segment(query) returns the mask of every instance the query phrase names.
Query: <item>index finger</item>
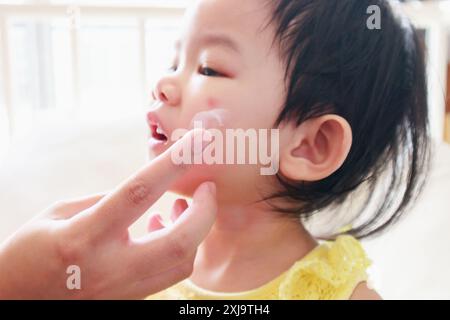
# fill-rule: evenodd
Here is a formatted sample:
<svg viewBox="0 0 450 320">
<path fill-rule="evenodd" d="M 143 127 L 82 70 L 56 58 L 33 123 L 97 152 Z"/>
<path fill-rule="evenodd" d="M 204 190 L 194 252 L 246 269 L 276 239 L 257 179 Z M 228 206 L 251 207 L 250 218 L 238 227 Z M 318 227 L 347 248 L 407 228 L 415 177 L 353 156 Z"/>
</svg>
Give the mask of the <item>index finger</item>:
<svg viewBox="0 0 450 320">
<path fill-rule="evenodd" d="M 202 152 L 210 142 L 204 140 L 205 131 L 201 129 L 195 129 L 186 134 L 167 150 L 156 158 L 143 168 L 136 174 L 123 183 L 114 191 L 110 194 L 106 196 L 93 207 L 91 213 L 92 217 L 95 221 L 96 228 L 105 229 L 109 232 L 123 232 L 142 215 L 160 198 L 175 181 L 185 174 L 188 169 L 193 166 L 188 163 L 182 163 L 178 164 L 174 162 L 173 154 L 182 150 L 190 151 L 192 155 Z M 198 141 L 201 142 L 199 147 Z"/>
</svg>

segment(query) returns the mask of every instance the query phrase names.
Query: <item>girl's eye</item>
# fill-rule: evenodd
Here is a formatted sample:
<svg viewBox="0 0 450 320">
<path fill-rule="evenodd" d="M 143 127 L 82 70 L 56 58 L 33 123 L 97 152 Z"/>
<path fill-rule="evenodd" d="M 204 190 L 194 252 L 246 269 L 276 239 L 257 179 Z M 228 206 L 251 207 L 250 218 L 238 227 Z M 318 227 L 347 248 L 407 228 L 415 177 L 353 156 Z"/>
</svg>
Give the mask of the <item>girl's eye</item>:
<svg viewBox="0 0 450 320">
<path fill-rule="evenodd" d="M 169 72 L 173 72 L 177 71 L 177 69 L 178 67 L 174 65 L 169 68 L 168 69 Z"/>
<path fill-rule="evenodd" d="M 212 77 L 219 77 L 224 76 L 221 73 L 217 72 L 214 70 L 210 68 L 206 67 L 200 67 L 199 72 L 201 74 L 205 76 Z"/>
</svg>

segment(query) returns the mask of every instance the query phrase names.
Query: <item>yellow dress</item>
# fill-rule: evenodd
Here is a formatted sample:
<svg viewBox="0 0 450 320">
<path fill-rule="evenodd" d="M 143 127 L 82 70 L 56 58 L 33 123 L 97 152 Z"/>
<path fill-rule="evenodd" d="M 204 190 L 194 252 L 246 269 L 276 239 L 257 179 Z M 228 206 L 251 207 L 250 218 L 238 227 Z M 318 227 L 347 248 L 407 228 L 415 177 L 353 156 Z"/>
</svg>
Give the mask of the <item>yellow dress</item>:
<svg viewBox="0 0 450 320">
<path fill-rule="evenodd" d="M 266 284 L 256 289 L 243 292 L 228 293 L 214 292 L 198 287 L 188 279 L 147 298 L 152 300 L 157 299 L 208 300 L 212 299 L 227 300 L 308 300 L 337 299 L 341 300 L 350 298 L 356 286 L 360 283 L 367 280 L 367 269 L 371 263 L 359 241 L 349 235 L 341 235 L 334 241 L 329 241 L 322 243 L 293 265 L 290 269 Z"/>
</svg>

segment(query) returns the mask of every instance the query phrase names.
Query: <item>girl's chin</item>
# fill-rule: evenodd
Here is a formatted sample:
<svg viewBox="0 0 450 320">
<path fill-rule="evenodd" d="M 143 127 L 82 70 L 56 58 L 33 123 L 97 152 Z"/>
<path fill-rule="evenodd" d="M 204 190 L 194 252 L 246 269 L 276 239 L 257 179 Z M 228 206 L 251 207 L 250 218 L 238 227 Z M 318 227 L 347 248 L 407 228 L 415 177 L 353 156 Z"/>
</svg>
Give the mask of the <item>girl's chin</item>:
<svg viewBox="0 0 450 320">
<path fill-rule="evenodd" d="M 212 181 L 217 183 L 217 176 L 211 172 L 208 175 L 208 171 L 206 168 L 202 170 L 195 168 L 190 171 L 180 179 L 174 183 L 171 187 L 169 191 L 176 193 L 182 196 L 188 197 L 192 197 L 195 191 L 201 183 L 208 181 Z"/>
</svg>

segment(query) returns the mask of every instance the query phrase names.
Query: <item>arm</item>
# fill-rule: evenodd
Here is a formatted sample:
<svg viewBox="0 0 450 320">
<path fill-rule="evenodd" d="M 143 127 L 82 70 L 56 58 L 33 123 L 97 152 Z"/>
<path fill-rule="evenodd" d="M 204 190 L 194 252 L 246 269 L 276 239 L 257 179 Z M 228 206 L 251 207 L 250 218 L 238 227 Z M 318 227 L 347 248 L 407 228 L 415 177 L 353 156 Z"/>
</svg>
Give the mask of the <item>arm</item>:
<svg viewBox="0 0 450 320">
<path fill-rule="evenodd" d="M 168 188 L 192 166 L 186 165 L 176 165 L 172 160 L 171 153 L 173 149 L 169 149 L 109 194 L 90 197 L 74 201 L 60 203 L 50 208 L 26 225 L 0 246 L 0 299 L 125 299 L 142 298 L 166 288 L 186 278 L 191 274 L 197 247 L 206 236 L 214 222 L 217 209 L 214 184 L 208 183 L 201 184 L 194 193 L 193 202 L 190 207 L 185 206 L 176 212 L 176 221 L 166 228 L 151 221 L 149 228 L 151 232 L 138 239 L 131 239 L 128 229 Z M 171 147 L 178 148 L 203 132 L 192 131 Z M 72 278 L 69 274 L 72 267 L 77 267 L 77 276 L 74 283 L 70 282 Z"/>
<path fill-rule="evenodd" d="M 371 289 L 368 287 L 366 282 L 362 282 L 358 284 L 353 292 L 352 297 L 351 295 L 350 300 L 382 300 L 381 296 L 375 291 Z"/>
</svg>

